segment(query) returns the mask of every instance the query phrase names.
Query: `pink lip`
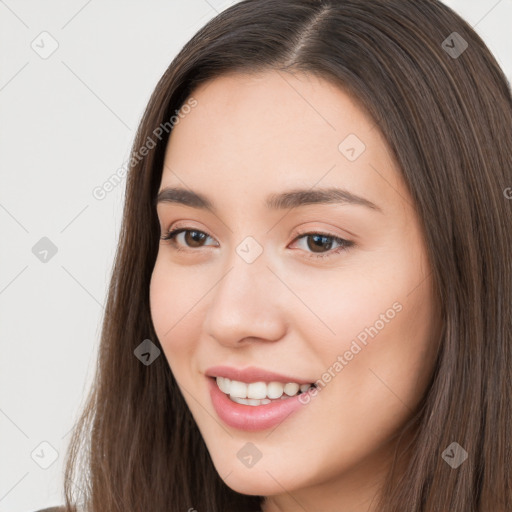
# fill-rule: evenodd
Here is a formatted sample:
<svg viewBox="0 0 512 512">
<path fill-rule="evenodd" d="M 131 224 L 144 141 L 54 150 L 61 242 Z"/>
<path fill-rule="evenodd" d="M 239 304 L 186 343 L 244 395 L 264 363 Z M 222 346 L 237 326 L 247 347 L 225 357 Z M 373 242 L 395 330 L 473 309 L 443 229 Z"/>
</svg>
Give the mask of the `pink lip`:
<svg viewBox="0 0 512 512">
<path fill-rule="evenodd" d="M 246 383 L 258 382 L 262 381 L 267 383 L 272 382 L 280 382 L 284 384 L 288 383 L 309 384 L 313 384 L 313 380 L 309 381 L 292 376 L 288 376 L 276 373 L 255 367 L 249 367 L 241 369 L 225 366 L 214 366 L 206 370 L 205 374 L 210 377 L 215 377 L 220 376 Z"/>
<path fill-rule="evenodd" d="M 303 394 L 288 398 L 276 400 L 268 404 L 256 406 L 235 403 L 224 393 L 218 388 L 215 378 L 207 377 L 211 399 L 215 410 L 220 419 L 227 425 L 233 428 L 248 431 L 256 431 L 269 429 L 279 424 L 305 405 L 299 399 Z M 311 395 L 310 399 L 316 395 Z"/>
</svg>

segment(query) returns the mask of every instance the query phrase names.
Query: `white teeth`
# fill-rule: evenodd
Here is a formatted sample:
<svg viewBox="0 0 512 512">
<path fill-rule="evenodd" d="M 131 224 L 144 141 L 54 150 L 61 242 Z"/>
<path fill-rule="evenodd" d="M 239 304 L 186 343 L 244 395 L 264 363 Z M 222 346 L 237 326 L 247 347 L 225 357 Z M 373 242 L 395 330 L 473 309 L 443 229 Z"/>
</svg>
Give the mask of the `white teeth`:
<svg viewBox="0 0 512 512">
<path fill-rule="evenodd" d="M 257 400 L 259 399 L 248 399 L 233 397 L 229 396 L 231 400 L 240 404 L 255 406 L 257 406 L 267 404 L 271 402 L 271 400 L 267 399 Z"/>
<path fill-rule="evenodd" d="M 232 400 L 238 403 L 242 403 L 248 405 L 260 405 L 267 402 L 264 400 L 271 399 L 287 398 L 295 395 L 300 391 L 305 392 L 312 386 L 308 384 L 289 383 L 285 384 L 278 382 L 274 382 L 266 383 L 261 381 L 247 384 L 243 382 L 232 380 L 222 377 L 216 377 L 216 381 L 219 388 L 222 392 L 230 396 Z"/>
<path fill-rule="evenodd" d="M 230 379 L 223 378 L 225 377 L 217 377 L 217 379 L 216 380 L 219 387 L 224 393 L 229 394 L 230 386 L 229 387 L 229 382 L 225 383 Z"/>
<path fill-rule="evenodd" d="M 278 382 L 270 382 L 267 386 L 267 394 L 268 398 L 272 399 L 276 399 L 281 397 L 283 394 L 284 390 L 284 386 L 282 383 Z"/>
<path fill-rule="evenodd" d="M 287 383 L 284 387 L 284 393 L 288 395 L 288 396 L 292 396 L 296 395 L 300 388 L 299 384 L 295 383 Z M 309 385 L 307 385 L 308 387 L 309 389 Z"/>
<path fill-rule="evenodd" d="M 267 385 L 263 382 L 258 382 L 254 383 L 249 383 L 247 390 L 247 396 L 253 399 L 262 399 L 266 398 L 267 394 Z"/>
<path fill-rule="evenodd" d="M 245 383 L 238 381 L 230 381 L 230 388 L 229 393 L 231 397 L 246 398 L 247 398 L 247 391 L 248 385 Z M 226 383 L 225 386 L 227 387 Z"/>
</svg>

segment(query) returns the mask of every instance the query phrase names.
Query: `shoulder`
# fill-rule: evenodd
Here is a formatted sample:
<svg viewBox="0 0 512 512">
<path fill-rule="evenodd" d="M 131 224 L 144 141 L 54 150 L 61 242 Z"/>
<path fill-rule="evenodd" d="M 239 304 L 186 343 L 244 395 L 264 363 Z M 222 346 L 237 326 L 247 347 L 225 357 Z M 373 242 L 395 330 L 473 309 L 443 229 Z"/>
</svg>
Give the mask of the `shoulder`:
<svg viewBox="0 0 512 512">
<path fill-rule="evenodd" d="M 65 508 L 64 506 L 54 506 L 56 507 L 51 507 L 43 509 L 40 509 L 34 512 L 64 512 Z"/>
</svg>

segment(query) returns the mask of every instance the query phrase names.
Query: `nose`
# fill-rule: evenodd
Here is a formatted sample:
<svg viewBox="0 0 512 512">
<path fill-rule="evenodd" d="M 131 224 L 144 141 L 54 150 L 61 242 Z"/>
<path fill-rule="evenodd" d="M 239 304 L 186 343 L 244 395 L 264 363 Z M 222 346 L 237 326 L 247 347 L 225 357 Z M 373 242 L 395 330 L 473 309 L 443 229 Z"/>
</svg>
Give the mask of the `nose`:
<svg viewBox="0 0 512 512">
<path fill-rule="evenodd" d="M 237 255 L 230 260 L 230 264 L 212 291 L 205 320 L 203 326 L 207 335 L 223 345 L 234 348 L 256 341 L 276 341 L 282 338 L 286 332 L 290 298 L 286 288 L 273 271 L 267 266 L 268 262 L 262 255 L 254 262 L 248 263 Z"/>
</svg>

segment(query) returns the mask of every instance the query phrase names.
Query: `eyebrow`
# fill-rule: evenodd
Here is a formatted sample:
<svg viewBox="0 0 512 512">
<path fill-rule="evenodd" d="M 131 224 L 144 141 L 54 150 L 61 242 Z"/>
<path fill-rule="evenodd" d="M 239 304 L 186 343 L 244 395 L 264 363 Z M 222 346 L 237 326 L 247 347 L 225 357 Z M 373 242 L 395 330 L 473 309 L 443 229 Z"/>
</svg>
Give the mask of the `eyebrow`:
<svg viewBox="0 0 512 512">
<path fill-rule="evenodd" d="M 295 189 L 279 193 L 275 193 L 268 196 L 266 200 L 266 207 L 273 210 L 288 209 L 314 204 L 341 204 L 360 205 L 378 211 L 382 213 L 382 209 L 371 201 L 341 188 L 317 188 L 315 189 Z M 179 187 L 166 187 L 159 192 L 156 198 L 156 204 L 163 203 L 176 203 L 196 208 L 208 210 L 214 213 L 216 209 L 212 201 L 203 194 Z"/>
</svg>

